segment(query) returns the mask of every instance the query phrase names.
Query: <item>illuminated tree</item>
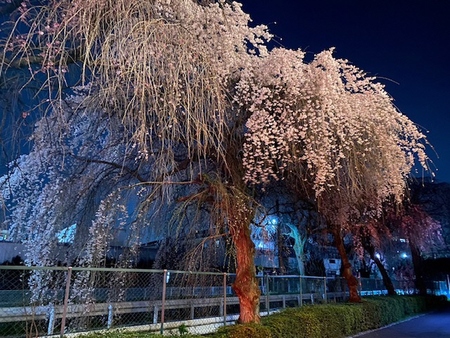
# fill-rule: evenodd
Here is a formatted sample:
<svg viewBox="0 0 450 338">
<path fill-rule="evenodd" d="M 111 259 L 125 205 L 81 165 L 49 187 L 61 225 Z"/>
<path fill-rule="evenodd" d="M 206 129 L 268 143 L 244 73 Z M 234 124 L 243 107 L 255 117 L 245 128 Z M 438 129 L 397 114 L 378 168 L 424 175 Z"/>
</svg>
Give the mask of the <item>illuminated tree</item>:
<svg viewBox="0 0 450 338">
<path fill-rule="evenodd" d="M 395 295 L 396 293 L 391 279 L 381 259 L 380 254 L 381 249 L 384 242 L 392 240 L 390 229 L 381 221 L 373 220 L 372 222 L 358 226 L 356 226 L 356 231 L 353 231 L 353 237 L 356 243 L 356 246 L 362 249 L 369 255 L 370 259 L 377 267 L 382 277 L 384 284 L 389 295 Z"/>
<path fill-rule="evenodd" d="M 90 238 L 78 263 L 86 266 L 100 263 L 118 223 L 126 227 L 131 249 L 136 247 L 147 219 L 161 206 L 163 200 L 171 200 L 176 185 L 198 184 L 196 177 L 212 170 L 231 201 L 246 206 L 249 200 L 239 167 L 229 160 L 239 158 L 245 111 L 236 111 L 232 97 L 232 89 L 242 70 L 267 53 L 263 42 L 270 37 L 265 27 L 249 28 L 249 16 L 242 12 L 240 4 L 221 1 L 139 1 L 135 0 L 103 1 L 74 0 L 50 1 L 35 6 L 25 1 L 18 6 L 5 28 L 11 33 L 1 41 L 0 69 L 2 73 L 18 66 L 29 73 L 30 82 L 37 78 L 44 79 L 39 91 L 47 96 L 38 104 L 45 110 L 34 131 L 32 152 L 18 159 L 2 181 L 3 194 L 11 203 L 11 223 L 17 235 L 29 244 L 28 264 L 49 265 L 57 230 L 77 222 L 77 239 Z M 259 321 L 259 296 L 252 259 L 252 246 L 248 233 L 253 210 L 249 205 L 238 212 L 231 208 L 216 209 L 223 213 L 217 227 L 226 226 L 235 244 L 238 267 L 235 289 L 241 300 L 241 322 Z M 75 73 L 81 87 L 74 93 L 67 79 Z M 221 195 L 214 203 L 225 203 L 225 195 Z M 207 192 L 214 184 L 203 181 Z"/>
<path fill-rule="evenodd" d="M 244 164 L 247 170 L 245 179 L 250 183 L 267 185 L 273 180 L 285 179 L 303 198 L 311 199 L 316 203 L 318 211 L 326 221 L 328 230 L 333 236 L 343 264 L 343 275 L 347 280 L 350 291 L 350 301 L 359 301 L 356 278 L 352 275 L 352 269 L 343 244 L 343 236 L 350 233 L 354 223 L 365 223 L 381 214 L 382 203 L 393 196 L 396 202 L 401 202 L 404 195 L 405 181 L 417 157 L 422 166 L 427 168 L 427 157 L 424 151 L 425 137 L 408 118 L 397 110 L 383 86 L 346 61 L 333 58 L 331 50 L 318 54 L 310 64 L 304 64 L 302 51 L 288 51 L 280 49 L 272 51 L 270 55 L 255 62 L 252 70 L 244 73 L 239 84 L 238 101 L 253 113 L 247 124 L 247 141 L 244 147 Z"/>
<path fill-rule="evenodd" d="M 258 196 L 258 200 L 261 205 L 256 216 L 254 221 L 255 225 L 252 230 L 252 235 L 255 242 L 262 246 L 263 251 L 266 242 L 269 248 L 263 253 L 268 259 L 278 256 L 279 268 L 282 273 L 288 268 L 284 265 L 283 256 L 287 253 L 294 253 L 295 257 L 295 263 L 294 270 L 301 275 L 305 275 L 305 264 L 307 260 L 307 253 L 305 252 L 308 236 L 312 231 L 319 229 L 319 220 L 311 205 L 295 199 L 286 187 L 282 184 L 276 184 L 268 189 L 262 194 Z"/>
<path fill-rule="evenodd" d="M 280 219 L 281 223 L 285 227 L 287 232 L 283 234 L 292 240 L 292 248 L 294 252 L 297 265 L 298 273 L 301 275 L 306 275 L 306 266 L 307 256 L 305 250 L 308 238 L 312 232 L 318 231 L 320 227 L 320 223 L 319 219 L 314 211 L 312 206 L 299 200 L 293 207 L 292 213 L 286 215 L 282 215 Z"/>
<path fill-rule="evenodd" d="M 240 304 L 240 315 L 238 321 L 242 323 L 255 322 L 260 322 L 259 307 L 260 290 L 256 276 L 256 270 L 254 262 L 255 254 L 255 246 L 251 237 L 251 223 L 255 214 L 256 207 L 255 202 L 244 189 L 242 185 L 242 181 L 237 181 L 237 184 L 232 185 L 222 180 L 220 176 L 202 175 L 198 182 L 201 186 L 197 192 L 187 197 L 185 202 L 190 203 L 198 203 L 209 205 L 216 237 L 222 237 L 225 235 L 231 238 L 234 248 L 234 256 L 236 263 L 236 277 L 233 284 L 233 288 L 239 298 Z"/>
<path fill-rule="evenodd" d="M 444 247 L 441 224 L 428 215 L 421 206 L 410 202 L 406 202 L 401 209 L 396 212 L 392 212 L 388 220 L 391 227 L 395 228 L 397 234 L 407 240 L 411 251 L 412 260 L 414 268 L 416 289 L 417 288 L 420 294 L 426 294 L 426 287 L 424 277 L 424 270 L 423 263 L 425 254 L 436 249 Z"/>
<path fill-rule="evenodd" d="M 85 265 L 99 264 L 118 224 L 127 231 L 131 252 L 137 246 L 147 222 L 158 209 L 166 212 L 171 200 L 180 193 L 177 187 L 191 185 L 183 199 L 209 205 L 215 229 L 226 232 L 233 240 L 238 264 L 235 288 L 241 303 L 241 322 L 259 322 L 259 294 L 253 261 L 254 250 L 249 227 L 256 208 L 246 183 L 268 185 L 271 180 L 285 179 L 297 195 L 312 201 L 325 220 L 341 255 L 353 302 L 358 300 L 356 284 L 342 241 L 355 222 L 362 223 L 380 213 L 381 203 L 390 195 L 401 201 L 407 176 L 416 156 L 425 168 L 427 159 L 421 142 L 425 138 L 408 119 L 397 111 L 382 86 L 345 61 L 334 59 L 329 51 L 318 54 L 310 64 L 304 63 L 302 52 L 276 49 L 268 53 L 264 44 L 270 37 L 265 27 L 249 28 L 249 16 L 242 12 L 240 4 L 222 1 L 162 0 L 147 1 L 127 0 L 51 0 L 37 6 L 22 2 L 5 28 L 11 32 L 1 43 L 0 71 L 22 66 L 29 74 L 29 79 L 42 78 L 41 93 L 47 94 L 40 104 L 44 112 L 33 134 L 33 151 L 14 162 L 10 172 L 0 181 L 5 199 L 10 202 L 12 227 L 29 245 L 28 264 L 49 264 L 56 233 L 63 227 L 77 223 L 81 229 L 78 238 L 90 238 L 78 263 Z M 75 72 L 80 88 L 74 88 L 68 78 Z M 43 289 L 36 278 L 36 289 Z"/>
</svg>

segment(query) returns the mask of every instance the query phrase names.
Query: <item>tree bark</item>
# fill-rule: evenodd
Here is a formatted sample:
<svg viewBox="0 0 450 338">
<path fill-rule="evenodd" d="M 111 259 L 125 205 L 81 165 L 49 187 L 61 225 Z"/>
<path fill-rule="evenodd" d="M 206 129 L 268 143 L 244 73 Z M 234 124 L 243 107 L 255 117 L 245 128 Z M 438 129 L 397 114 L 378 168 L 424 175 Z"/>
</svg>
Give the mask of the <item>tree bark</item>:
<svg viewBox="0 0 450 338">
<path fill-rule="evenodd" d="M 349 301 L 354 303 L 361 302 L 361 298 L 358 293 L 358 282 L 357 278 L 353 275 L 352 271 L 352 267 L 345 249 L 339 226 L 334 226 L 332 232 L 334 238 L 335 244 L 341 258 L 342 262 L 343 270 L 342 269 L 343 277 L 346 279 L 349 290 Z"/>
<path fill-rule="evenodd" d="M 372 258 L 377 266 L 382 276 L 383 282 L 388 292 L 388 295 L 397 295 L 393 284 L 392 281 L 387 272 L 386 269 L 380 260 L 375 256 Z"/>
<path fill-rule="evenodd" d="M 395 295 L 397 294 L 393 285 L 392 281 L 387 272 L 386 269 L 380 260 L 375 254 L 375 248 L 372 246 L 365 246 L 365 250 L 369 253 L 369 255 L 373 261 L 374 261 L 382 276 L 383 282 L 388 292 L 388 295 Z"/>
<path fill-rule="evenodd" d="M 236 279 L 232 286 L 239 299 L 240 307 L 240 315 L 238 321 L 240 323 L 260 323 L 259 304 L 260 306 L 260 290 L 256 276 L 256 269 L 254 264 L 255 248 L 253 241 L 251 240 L 250 227 L 247 225 L 243 225 L 236 229 L 232 233 L 232 239 L 235 246 L 237 263 L 236 272 Z"/>
<path fill-rule="evenodd" d="M 291 231 L 289 234 L 290 237 L 294 239 L 294 243 L 293 247 L 296 258 L 299 275 L 305 275 L 304 254 L 304 248 L 306 241 L 306 236 L 303 238 L 298 228 L 294 225 L 288 224 L 288 228 L 289 227 Z"/>
</svg>

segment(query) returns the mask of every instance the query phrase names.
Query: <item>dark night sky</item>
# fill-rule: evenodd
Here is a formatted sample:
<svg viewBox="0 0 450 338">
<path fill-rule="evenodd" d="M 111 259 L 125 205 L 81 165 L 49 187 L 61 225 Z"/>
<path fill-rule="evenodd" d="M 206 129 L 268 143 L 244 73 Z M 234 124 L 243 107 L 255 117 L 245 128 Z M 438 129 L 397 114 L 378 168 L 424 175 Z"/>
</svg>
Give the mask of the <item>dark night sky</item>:
<svg viewBox="0 0 450 338">
<path fill-rule="evenodd" d="M 318 0 L 314 1 L 284 0 L 242 0 L 243 10 L 251 16 L 254 24 L 266 24 L 275 36 L 276 44 L 292 49 L 299 49 L 314 54 L 331 47 L 336 47 L 335 56 L 347 59 L 370 75 L 379 77 L 395 100 L 397 107 L 412 120 L 422 127 L 437 152 L 438 158 L 430 148 L 428 152 L 438 170 L 434 172 L 438 181 L 450 182 L 450 151 L 449 147 L 450 127 L 450 0 L 376 0 Z"/>
</svg>

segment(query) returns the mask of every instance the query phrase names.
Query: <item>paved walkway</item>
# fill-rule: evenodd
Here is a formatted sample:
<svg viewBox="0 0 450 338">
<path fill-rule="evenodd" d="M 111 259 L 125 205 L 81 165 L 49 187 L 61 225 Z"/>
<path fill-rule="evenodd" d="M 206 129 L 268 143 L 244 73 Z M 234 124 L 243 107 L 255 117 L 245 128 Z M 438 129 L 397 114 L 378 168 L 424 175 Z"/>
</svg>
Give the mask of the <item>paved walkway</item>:
<svg viewBox="0 0 450 338">
<path fill-rule="evenodd" d="M 424 315 L 396 324 L 381 329 L 366 333 L 360 334 L 353 337 L 364 338 L 444 338 L 442 337 L 450 338 L 450 307 L 443 310 Z"/>
</svg>

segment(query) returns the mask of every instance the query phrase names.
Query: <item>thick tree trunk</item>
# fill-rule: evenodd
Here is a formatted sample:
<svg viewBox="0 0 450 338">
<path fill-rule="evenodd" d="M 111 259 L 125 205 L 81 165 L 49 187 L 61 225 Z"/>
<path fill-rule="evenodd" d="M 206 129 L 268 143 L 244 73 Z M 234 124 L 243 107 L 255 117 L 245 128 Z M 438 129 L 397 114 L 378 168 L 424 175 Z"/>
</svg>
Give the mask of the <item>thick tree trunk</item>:
<svg viewBox="0 0 450 338">
<path fill-rule="evenodd" d="M 251 239 L 250 229 L 248 225 L 244 225 L 233 231 L 232 236 L 236 251 L 237 266 L 236 269 L 236 279 L 232 286 L 239 299 L 240 307 L 240 315 L 238 321 L 240 323 L 260 323 L 259 304 L 260 306 L 260 290 L 256 276 L 256 269 L 254 264 L 255 248 L 253 241 Z"/>
<path fill-rule="evenodd" d="M 342 262 L 343 270 L 342 269 L 343 277 L 346 279 L 349 290 L 349 302 L 355 302 L 353 303 L 361 302 L 361 298 L 358 293 L 358 282 L 357 278 L 353 275 L 352 271 L 352 267 L 344 247 L 344 243 L 340 231 L 340 227 L 334 226 L 332 232 L 334 238 L 335 244 L 341 258 Z"/>
<path fill-rule="evenodd" d="M 372 260 L 374 261 L 382 276 L 383 282 L 387 290 L 389 295 L 395 295 L 397 294 L 391 279 L 388 274 L 384 266 L 380 260 L 375 254 L 375 248 L 372 246 L 366 246 L 365 248 L 366 250 L 369 254 Z"/>
</svg>

